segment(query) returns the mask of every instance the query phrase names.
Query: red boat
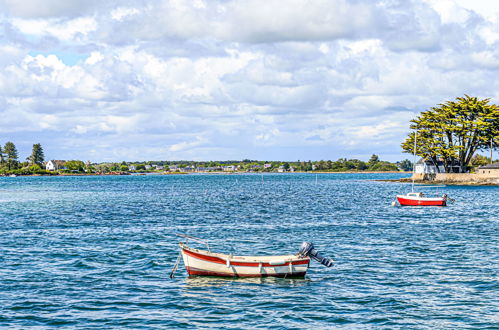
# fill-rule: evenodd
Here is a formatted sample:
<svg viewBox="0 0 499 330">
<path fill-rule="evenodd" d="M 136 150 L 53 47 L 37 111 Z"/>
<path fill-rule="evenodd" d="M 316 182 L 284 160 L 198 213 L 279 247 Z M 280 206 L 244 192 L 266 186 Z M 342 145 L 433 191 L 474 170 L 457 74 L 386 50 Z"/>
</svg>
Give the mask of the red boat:
<svg viewBox="0 0 499 330">
<path fill-rule="evenodd" d="M 416 148 L 417 130 L 414 134 L 414 157 L 412 179 L 412 187 L 411 192 L 404 195 L 396 195 L 396 199 L 401 206 L 447 206 L 447 194 L 443 194 L 442 196 L 438 196 L 438 185 L 437 188 L 437 196 L 433 197 L 427 197 L 421 192 L 414 192 L 415 175 L 416 153 Z M 394 206 L 397 204 L 393 201 L 392 205 Z M 427 185 L 425 188 L 429 188 Z"/>
<path fill-rule="evenodd" d="M 444 194 L 440 197 L 436 196 L 437 197 L 425 197 L 422 192 L 415 193 L 417 192 L 412 192 L 405 195 L 396 195 L 397 200 L 401 206 L 446 206 L 447 202 L 447 196 L 448 195 Z"/>
</svg>

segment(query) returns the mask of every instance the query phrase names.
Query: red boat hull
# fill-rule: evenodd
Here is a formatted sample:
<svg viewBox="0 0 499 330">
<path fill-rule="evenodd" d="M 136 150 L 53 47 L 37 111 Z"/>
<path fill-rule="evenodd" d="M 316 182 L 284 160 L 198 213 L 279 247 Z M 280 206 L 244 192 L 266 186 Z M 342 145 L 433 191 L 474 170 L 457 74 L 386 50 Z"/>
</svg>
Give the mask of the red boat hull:
<svg viewBox="0 0 499 330">
<path fill-rule="evenodd" d="M 286 273 L 275 274 L 269 275 L 271 274 L 249 274 L 239 273 L 235 276 L 233 274 L 229 274 L 221 272 L 215 272 L 199 269 L 192 267 L 186 267 L 187 272 L 191 276 L 208 276 L 227 277 L 266 277 L 297 278 L 301 278 L 306 276 L 306 272 L 295 272 L 290 275 Z"/>
<path fill-rule="evenodd" d="M 401 206 L 446 206 L 446 199 L 444 198 L 408 198 L 404 196 L 397 196 L 397 200 Z"/>
</svg>

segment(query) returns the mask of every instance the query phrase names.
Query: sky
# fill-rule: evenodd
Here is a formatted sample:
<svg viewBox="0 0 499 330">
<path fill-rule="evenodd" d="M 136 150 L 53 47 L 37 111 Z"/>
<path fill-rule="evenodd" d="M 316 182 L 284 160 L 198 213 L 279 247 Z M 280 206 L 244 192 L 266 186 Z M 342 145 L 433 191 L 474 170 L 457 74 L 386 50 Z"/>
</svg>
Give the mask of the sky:
<svg viewBox="0 0 499 330">
<path fill-rule="evenodd" d="M 34 143 L 42 143 L 46 159 L 77 159 L 94 162 L 148 160 L 313 160 L 347 158 L 366 160 L 374 153 L 384 160 L 396 161 L 412 157 L 402 153 L 400 145 L 409 131 L 409 121 L 430 107 L 466 94 L 499 102 L 499 1 L 471 0 L 206 0 L 108 0 L 0 0 L 0 145 L 10 140 L 16 144 L 22 161 L 28 156 Z"/>
</svg>

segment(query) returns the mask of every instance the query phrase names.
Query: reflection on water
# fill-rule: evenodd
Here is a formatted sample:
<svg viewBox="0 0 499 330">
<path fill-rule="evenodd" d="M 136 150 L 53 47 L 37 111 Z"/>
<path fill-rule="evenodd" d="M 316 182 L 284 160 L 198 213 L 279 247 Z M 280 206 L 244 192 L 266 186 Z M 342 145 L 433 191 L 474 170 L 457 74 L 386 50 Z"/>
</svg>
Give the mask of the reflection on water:
<svg viewBox="0 0 499 330">
<path fill-rule="evenodd" d="M 284 286 L 294 287 L 308 285 L 311 281 L 311 279 L 307 277 L 303 278 L 288 278 L 266 277 L 218 277 L 196 276 L 190 276 L 185 278 L 185 284 L 184 288 L 189 289 L 189 288 L 208 287 L 218 287 L 237 284 L 246 284 Z"/>
</svg>

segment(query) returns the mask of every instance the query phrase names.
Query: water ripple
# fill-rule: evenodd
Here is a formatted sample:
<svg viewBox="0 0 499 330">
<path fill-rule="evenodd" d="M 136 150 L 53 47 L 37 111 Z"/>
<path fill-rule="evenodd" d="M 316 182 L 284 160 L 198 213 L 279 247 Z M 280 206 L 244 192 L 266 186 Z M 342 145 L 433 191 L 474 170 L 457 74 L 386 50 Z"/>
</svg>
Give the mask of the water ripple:
<svg viewBox="0 0 499 330">
<path fill-rule="evenodd" d="M 212 175 L 104 177 L 34 177 L 0 178 L 0 326 L 16 328 L 36 327 L 129 328 L 378 328 L 499 328 L 498 276 L 499 270 L 499 187 L 447 187 L 446 192 L 458 202 L 446 208 L 390 207 L 395 195 L 408 190 L 408 185 L 373 181 L 368 179 L 398 177 L 390 174 L 320 174 L 316 183 L 315 175 L 296 174 L 292 175 L 265 175 L 263 184 L 260 175 Z M 184 233 L 209 239 L 213 250 L 246 254 L 295 253 L 303 240 L 313 241 L 322 253 L 334 257 L 335 267 L 328 269 L 313 263 L 306 279 L 238 279 L 187 277 L 181 265 L 174 281 L 167 278 L 178 254 L 178 233 Z"/>
</svg>

